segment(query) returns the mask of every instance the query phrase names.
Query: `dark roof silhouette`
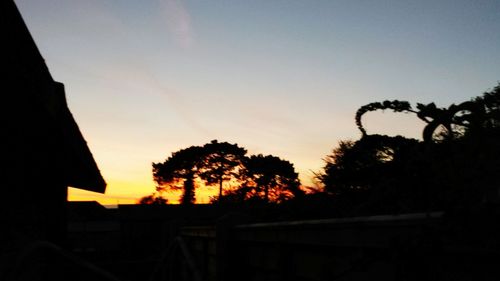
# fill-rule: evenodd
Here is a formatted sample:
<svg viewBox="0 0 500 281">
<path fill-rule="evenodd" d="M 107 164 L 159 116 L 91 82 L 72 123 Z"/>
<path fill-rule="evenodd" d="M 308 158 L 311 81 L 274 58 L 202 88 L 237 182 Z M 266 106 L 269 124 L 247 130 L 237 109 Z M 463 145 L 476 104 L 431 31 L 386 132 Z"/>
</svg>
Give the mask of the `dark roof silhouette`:
<svg viewBox="0 0 500 281">
<path fill-rule="evenodd" d="M 64 85 L 53 80 L 47 66 L 17 8 L 13 1 L 0 1 L 0 31 L 3 38 L 2 65 L 6 73 L 2 75 L 9 89 L 2 94 L 6 106 L 11 107 L 2 109 L 3 113 L 12 118 L 11 127 L 16 126 L 16 117 L 34 107 L 43 114 L 44 123 L 54 138 L 59 151 L 57 156 L 62 155 L 61 159 L 64 169 L 60 172 L 65 185 L 91 191 L 104 193 L 106 184 L 88 147 L 67 105 L 65 96 Z M 18 118 L 38 118 L 32 116 L 28 113 Z M 21 128 L 27 131 L 31 128 Z"/>
</svg>

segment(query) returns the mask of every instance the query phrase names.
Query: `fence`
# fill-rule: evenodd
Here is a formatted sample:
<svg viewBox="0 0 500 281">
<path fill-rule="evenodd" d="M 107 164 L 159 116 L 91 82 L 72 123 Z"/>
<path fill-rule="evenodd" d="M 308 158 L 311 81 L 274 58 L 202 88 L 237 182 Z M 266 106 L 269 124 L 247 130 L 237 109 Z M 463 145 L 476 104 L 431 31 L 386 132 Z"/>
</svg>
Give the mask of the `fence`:
<svg viewBox="0 0 500 281">
<path fill-rule="evenodd" d="M 170 267 L 171 276 L 178 280 L 257 280 L 450 280 L 490 280 L 486 272 L 492 273 L 490 266 L 497 252 L 489 254 L 477 249 L 464 249 L 447 244 L 442 235 L 442 213 L 429 213 L 427 214 L 410 214 L 394 216 L 380 216 L 269 223 L 239 224 L 229 219 L 221 221 L 214 226 L 192 227 L 185 227 L 180 230 L 180 236 L 190 257 L 191 262 L 179 262 L 183 258 L 178 256 L 176 266 Z M 194 268 L 198 277 L 192 275 Z M 486 275 L 481 278 L 480 270 Z M 172 272 L 185 272 L 176 275 Z"/>
</svg>

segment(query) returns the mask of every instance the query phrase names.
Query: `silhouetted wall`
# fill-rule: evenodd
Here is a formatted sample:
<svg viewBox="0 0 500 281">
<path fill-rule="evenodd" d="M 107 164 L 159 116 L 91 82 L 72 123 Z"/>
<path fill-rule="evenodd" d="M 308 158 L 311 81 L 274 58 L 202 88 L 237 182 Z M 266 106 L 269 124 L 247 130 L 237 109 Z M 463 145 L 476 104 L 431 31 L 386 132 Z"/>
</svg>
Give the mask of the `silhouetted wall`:
<svg viewBox="0 0 500 281">
<path fill-rule="evenodd" d="M 3 163 L 2 180 L 0 184 L 2 191 L 2 201 L 0 205 L 0 212 L 2 227 L 0 246 L 10 248 L 14 251 L 30 241 L 37 240 L 47 240 L 60 245 L 64 244 L 66 229 L 66 213 L 67 185 L 104 193 L 105 184 L 82 136 L 66 104 L 63 84 L 54 81 L 13 0 L 0 1 L 0 28 L 3 49 L 0 54 L 2 63 L 2 105 L 0 123 L 2 130 L 1 141 L 1 152 Z"/>
</svg>

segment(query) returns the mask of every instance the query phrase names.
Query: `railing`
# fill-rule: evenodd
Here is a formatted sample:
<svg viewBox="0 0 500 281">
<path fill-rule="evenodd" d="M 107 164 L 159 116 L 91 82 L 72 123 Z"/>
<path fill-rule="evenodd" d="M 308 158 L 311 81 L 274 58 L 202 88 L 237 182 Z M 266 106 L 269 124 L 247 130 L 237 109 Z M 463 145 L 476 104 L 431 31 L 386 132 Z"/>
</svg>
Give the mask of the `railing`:
<svg viewBox="0 0 500 281">
<path fill-rule="evenodd" d="M 390 257 L 391 252 L 420 237 L 422 233 L 434 227 L 441 218 L 442 213 L 409 214 L 394 216 L 378 216 L 332 219 L 245 224 L 229 223 L 222 221 L 215 226 L 193 227 L 183 227 L 180 231 L 185 247 L 184 259 L 193 261 L 184 263 L 185 267 L 175 267 L 169 266 L 170 270 L 189 271 L 193 264 L 197 265 L 196 272 L 202 280 L 290 280 L 294 279 L 313 280 L 333 280 L 349 274 L 356 274 L 362 268 L 369 268 L 382 261 L 391 264 L 398 262 Z M 176 275 L 182 280 L 201 280 L 185 275 Z M 385 274 L 392 271 L 388 269 Z"/>
<path fill-rule="evenodd" d="M 441 212 L 388 216 L 379 216 L 267 223 L 240 224 L 231 219 L 223 220 L 212 226 L 184 227 L 179 230 L 180 240 L 176 240 L 178 252 L 169 251 L 170 259 L 164 259 L 164 268 L 170 275 L 170 279 L 154 279 L 158 280 L 205 280 L 209 281 L 244 280 L 250 281 L 265 280 L 452 280 L 500 280 L 500 268 L 495 264 L 500 257 L 498 248 L 479 247 L 467 242 L 460 242 L 463 238 L 474 232 L 474 228 L 465 233 L 449 233 L 456 225 L 451 227 Z"/>
</svg>

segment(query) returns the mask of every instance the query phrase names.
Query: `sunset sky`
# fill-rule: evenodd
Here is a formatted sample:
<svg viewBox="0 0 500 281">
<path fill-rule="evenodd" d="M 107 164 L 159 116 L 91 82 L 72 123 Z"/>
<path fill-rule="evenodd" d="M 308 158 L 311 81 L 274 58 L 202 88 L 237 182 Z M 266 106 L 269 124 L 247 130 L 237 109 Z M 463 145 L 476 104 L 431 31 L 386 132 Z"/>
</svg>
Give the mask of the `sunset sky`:
<svg viewBox="0 0 500 281">
<path fill-rule="evenodd" d="M 353 115 L 358 107 L 373 101 L 397 99 L 426 103 L 434 101 L 439 107 L 462 102 L 493 88 L 500 79 L 500 0 L 402 1 L 345 0 L 310 1 L 236 0 L 219 1 L 145 0 L 16 0 L 17 4 L 55 80 L 65 83 L 68 104 L 108 184 L 105 196 L 70 188 L 69 200 L 97 200 L 103 204 L 134 203 L 138 198 L 154 191 L 150 163 L 165 160 L 172 152 L 194 145 L 202 145 L 214 139 L 238 144 L 253 154 L 271 154 L 293 162 L 304 185 L 312 185 L 313 172 L 322 169 L 324 157 L 331 152 L 339 140 L 360 138 Z M 364 118 L 368 133 L 401 134 L 410 137 L 419 137 L 423 125 L 412 115 L 385 113 L 368 113 Z M 201 202 L 207 202 L 206 196 L 199 195 Z"/>
</svg>

